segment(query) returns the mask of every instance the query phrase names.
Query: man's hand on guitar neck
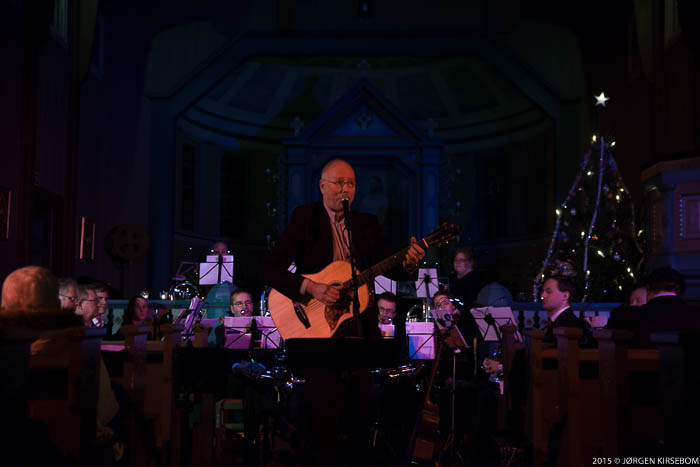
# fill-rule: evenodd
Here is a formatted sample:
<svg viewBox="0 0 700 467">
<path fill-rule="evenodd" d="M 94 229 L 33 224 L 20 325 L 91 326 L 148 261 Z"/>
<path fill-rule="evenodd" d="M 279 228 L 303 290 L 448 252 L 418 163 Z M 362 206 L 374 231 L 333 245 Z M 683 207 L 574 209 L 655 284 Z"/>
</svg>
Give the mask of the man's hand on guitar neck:
<svg viewBox="0 0 700 467">
<path fill-rule="evenodd" d="M 404 269 L 409 273 L 413 273 L 418 267 L 419 261 L 423 258 L 425 254 L 425 250 L 418 244 L 415 237 L 411 237 L 411 245 L 408 250 L 404 258 L 403 265 Z"/>
<path fill-rule="evenodd" d="M 322 303 L 328 306 L 332 305 L 340 299 L 340 290 L 336 287 L 321 283 L 310 281 L 310 284 L 307 285 L 306 292 Z"/>
</svg>

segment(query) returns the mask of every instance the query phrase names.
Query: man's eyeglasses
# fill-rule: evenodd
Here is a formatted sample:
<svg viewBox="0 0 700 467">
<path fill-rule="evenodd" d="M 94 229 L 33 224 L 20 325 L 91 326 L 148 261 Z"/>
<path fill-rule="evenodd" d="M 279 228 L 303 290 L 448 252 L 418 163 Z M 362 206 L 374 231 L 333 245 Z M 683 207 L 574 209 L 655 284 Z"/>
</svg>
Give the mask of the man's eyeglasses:
<svg viewBox="0 0 700 467">
<path fill-rule="evenodd" d="M 435 303 L 435 306 L 440 309 L 445 308 L 452 302 L 449 299 L 445 298 L 445 299 L 440 300 Z"/>
<path fill-rule="evenodd" d="M 325 179 L 321 179 L 324 181 L 335 185 L 342 189 L 345 185 L 346 186 L 351 189 L 355 187 L 355 182 L 354 180 L 350 180 L 346 181 L 341 179 L 342 180 L 333 181 Z"/>
<path fill-rule="evenodd" d="M 234 306 L 240 307 L 245 306 L 253 305 L 255 303 L 252 301 L 244 301 L 246 302 L 240 301 L 236 301 L 238 302 L 234 302 Z"/>
<path fill-rule="evenodd" d="M 74 297 L 61 294 L 58 294 L 60 298 L 61 297 L 67 299 L 74 303 L 78 303 L 79 301 L 78 297 Z"/>
</svg>

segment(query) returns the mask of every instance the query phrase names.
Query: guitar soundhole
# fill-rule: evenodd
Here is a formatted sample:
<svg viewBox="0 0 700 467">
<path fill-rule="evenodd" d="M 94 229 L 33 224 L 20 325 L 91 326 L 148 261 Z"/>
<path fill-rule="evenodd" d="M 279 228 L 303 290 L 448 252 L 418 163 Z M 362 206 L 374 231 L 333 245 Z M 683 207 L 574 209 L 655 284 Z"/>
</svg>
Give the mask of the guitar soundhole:
<svg viewBox="0 0 700 467">
<path fill-rule="evenodd" d="M 349 311 L 351 301 L 350 294 L 343 290 L 340 293 L 340 298 L 334 305 L 325 307 L 325 318 L 331 330 L 335 329 L 340 318 Z"/>
</svg>

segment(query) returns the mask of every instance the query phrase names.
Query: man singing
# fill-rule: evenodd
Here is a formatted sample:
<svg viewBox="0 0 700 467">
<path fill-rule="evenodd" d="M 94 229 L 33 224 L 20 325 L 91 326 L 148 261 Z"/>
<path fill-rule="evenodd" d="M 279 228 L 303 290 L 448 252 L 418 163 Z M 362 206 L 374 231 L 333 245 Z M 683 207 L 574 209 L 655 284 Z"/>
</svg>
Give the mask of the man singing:
<svg viewBox="0 0 700 467">
<path fill-rule="evenodd" d="M 282 234 L 277 244 L 264 260 L 261 277 L 263 281 L 291 299 L 297 301 L 302 301 L 304 297 L 313 297 L 327 306 L 338 302 L 341 293 L 338 288 L 303 277 L 302 274 L 312 274 L 320 271 L 333 261 L 348 261 L 350 256 L 349 237 L 342 200 L 346 199 L 350 206 L 355 196 L 356 186 L 355 171 L 345 160 L 333 159 L 323 167 L 319 184 L 323 203 L 312 203 L 298 207 L 293 211 L 290 222 Z M 358 270 L 363 271 L 393 254 L 383 236 L 376 216 L 352 211 L 349 214 Z M 403 260 L 403 268 L 399 267 L 384 275 L 397 280 L 408 280 L 416 270 L 425 253 L 412 236 L 410 247 Z M 362 315 L 364 335 L 379 338 L 376 307 L 370 306 Z M 347 320 L 333 337 L 349 336 L 352 330 L 351 320 Z M 293 261 L 297 264 L 296 274 L 289 272 L 288 267 Z"/>
<path fill-rule="evenodd" d="M 344 215 L 343 199 L 351 205 L 357 189 L 354 169 L 345 160 L 333 159 L 323 167 L 319 184 L 323 202 L 304 205 L 294 209 L 289 224 L 281 235 L 277 244 L 264 260 L 261 275 L 263 281 L 296 302 L 311 297 L 328 306 L 337 302 L 342 295 L 339 288 L 303 277 L 302 274 L 312 274 L 320 271 L 333 261 L 348 261 L 350 254 L 349 241 L 352 237 L 357 268 L 362 271 L 378 263 L 392 254 L 383 236 L 376 216 L 350 211 L 347 220 Z M 336 465 L 341 458 L 353 465 L 366 465 L 369 442 L 369 412 L 371 385 L 369 370 L 344 371 L 324 368 L 310 368 L 305 371 L 306 381 L 304 395 L 303 450 L 308 457 L 304 461 L 309 465 Z M 376 306 L 371 303 L 361 316 L 361 326 L 354 327 L 351 319 L 342 323 L 332 337 L 350 336 L 357 330 L 365 337 L 380 339 Z M 415 238 L 411 238 L 411 244 L 401 264 L 385 275 L 398 280 L 407 279 L 415 272 L 425 252 L 416 242 Z M 344 451 L 338 433 L 346 433 L 348 442 Z M 297 263 L 296 273 L 288 272 L 288 266 L 293 262 Z"/>
</svg>

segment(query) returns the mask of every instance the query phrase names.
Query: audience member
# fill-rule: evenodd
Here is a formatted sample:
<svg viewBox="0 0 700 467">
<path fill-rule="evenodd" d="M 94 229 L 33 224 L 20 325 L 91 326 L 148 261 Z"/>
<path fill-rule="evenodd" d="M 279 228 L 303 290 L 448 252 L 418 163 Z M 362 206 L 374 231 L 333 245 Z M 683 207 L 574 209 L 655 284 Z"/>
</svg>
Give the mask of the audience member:
<svg viewBox="0 0 700 467">
<path fill-rule="evenodd" d="M 689 306 L 682 297 L 685 292 L 685 279 L 681 273 L 669 267 L 663 267 L 653 270 L 648 279 L 648 301 L 643 307 L 648 319 L 648 325 L 650 332 L 661 331 L 700 331 L 700 311 Z"/>
<path fill-rule="evenodd" d="M 98 311 L 97 304 L 97 296 L 92 286 L 87 284 L 80 284 L 77 288 L 77 294 L 78 300 L 77 305 L 74 311 L 76 315 L 78 315 L 82 317 L 84 325 L 88 326 L 92 325 L 92 319 L 97 316 Z"/>
<path fill-rule="evenodd" d="M 685 290 L 685 281 L 683 276 L 677 271 L 669 267 L 662 267 L 654 270 L 649 276 L 647 282 L 647 302 L 639 307 L 627 306 L 622 306 L 612 310 L 606 328 L 613 329 L 624 329 L 633 331 L 635 335 L 631 346 L 640 347 L 651 347 L 650 333 L 657 331 L 700 331 L 700 312 L 690 307 L 681 296 Z"/>
<path fill-rule="evenodd" d="M 63 303 L 58 299 L 61 295 L 58 282 L 51 272 L 47 269 L 35 266 L 28 266 L 17 270 L 10 274 L 3 283 L 0 313 L 22 311 L 28 313 L 50 313 L 56 310 L 63 309 Z M 118 412 L 119 406 L 110 385 L 110 379 L 102 359 L 100 358 L 99 379 L 97 409 L 97 438 L 108 438 L 113 434 L 111 429 L 108 425 Z M 50 355 L 57 356 L 64 354 L 68 357 L 68 340 L 62 329 L 48 329 L 31 345 L 30 352 L 32 356 Z M 75 314 L 84 317 L 89 314 L 90 304 L 82 303 L 90 299 L 81 300 L 81 297 L 89 297 L 89 288 L 77 287 L 78 305 Z M 63 289 L 63 295 L 73 296 L 70 284 L 75 290 L 75 283 L 70 280 L 63 280 L 62 284 L 70 286 Z M 92 306 L 96 309 L 93 296 Z M 71 323 L 61 323 L 62 327 Z M 76 325 L 81 325 L 76 318 Z"/>
<path fill-rule="evenodd" d="M 629 302 L 629 306 L 639 306 L 643 305 L 647 303 L 647 299 L 648 291 L 646 287 L 642 286 L 643 287 L 638 287 L 633 290 L 630 295 Z"/>
<path fill-rule="evenodd" d="M 131 298 L 127 304 L 124 314 L 123 324 L 127 325 L 131 324 L 139 326 L 149 324 L 148 319 L 149 311 L 148 302 L 144 298 L 138 295 Z"/>
<path fill-rule="evenodd" d="M 4 280 L 2 288 L 2 306 L 3 314 L 19 311 L 27 313 L 61 309 L 58 294 L 58 283 L 51 271 L 42 267 L 34 266 L 27 266 L 14 271 Z"/>
<path fill-rule="evenodd" d="M 545 281 L 542 291 L 542 298 L 543 308 L 548 314 L 549 323 L 545 330 L 544 342 L 556 343 L 556 340 L 552 330 L 557 327 L 572 327 L 581 329 L 583 332 L 579 345 L 582 347 L 594 347 L 595 343 L 590 326 L 582 318 L 578 317 L 574 314 L 570 304 L 572 298 L 576 292 L 575 286 L 573 282 L 569 277 L 563 276 L 553 276 Z"/>
<path fill-rule="evenodd" d="M 65 278 L 58 280 L 58 297 L 60 301 L 61 309 L 74 312 L 78 303 L 77 284 L 73 279 Z"/>
<path fill-rule="evenodd" d="M 97 306 L 96 325 L 100 327 L 104 326 L 106 314 L 108 309 L 109 288 L 105 284 L 101 283 L 97 283 L 93 286 L 95 291 L 97 300 Z"/>
</svg>

